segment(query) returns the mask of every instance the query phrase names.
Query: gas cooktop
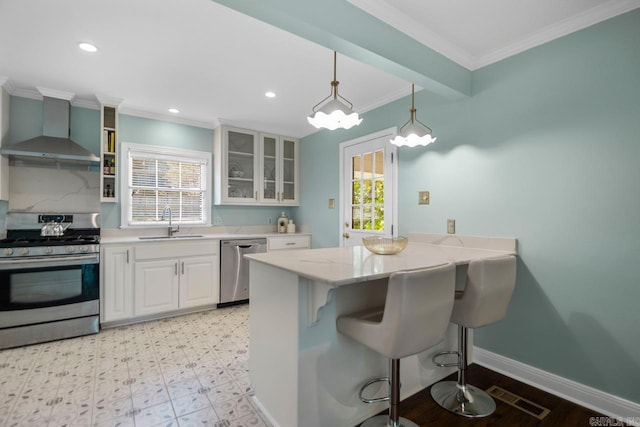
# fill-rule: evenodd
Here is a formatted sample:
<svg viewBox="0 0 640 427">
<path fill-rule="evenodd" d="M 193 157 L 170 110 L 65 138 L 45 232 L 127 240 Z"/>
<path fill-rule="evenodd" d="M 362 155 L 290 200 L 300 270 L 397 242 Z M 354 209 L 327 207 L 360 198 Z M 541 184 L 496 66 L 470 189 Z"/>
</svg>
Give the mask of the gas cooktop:
<svg viewBox="0 0 640 427">
<path fill-rule="evenodd" d="M 71 245 L 94 244 L 99 243 L 100 239 L 100 235 L 64 235 L 59 237 L 24 236 L 10 237 L 0 240 L 0 248 L 13 247 L 55 246 L 66 245 Z"/>
</svg>

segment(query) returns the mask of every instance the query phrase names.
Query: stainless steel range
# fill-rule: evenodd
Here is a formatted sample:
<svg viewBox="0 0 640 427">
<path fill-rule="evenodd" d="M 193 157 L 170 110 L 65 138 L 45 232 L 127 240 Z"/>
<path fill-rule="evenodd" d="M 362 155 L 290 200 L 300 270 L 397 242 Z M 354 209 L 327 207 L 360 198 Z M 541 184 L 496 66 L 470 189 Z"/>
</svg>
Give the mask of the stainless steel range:
<svg viewBox="0 0 640 427">
<path fill-rule="evenodd" d="M 99 332 L 99 262 L 100 218 L 98 213 L 40 214 L 9 212 L 7 216 L 7 238 L 0 241 L 0 349 L 94 333 Z"/>
</svg>

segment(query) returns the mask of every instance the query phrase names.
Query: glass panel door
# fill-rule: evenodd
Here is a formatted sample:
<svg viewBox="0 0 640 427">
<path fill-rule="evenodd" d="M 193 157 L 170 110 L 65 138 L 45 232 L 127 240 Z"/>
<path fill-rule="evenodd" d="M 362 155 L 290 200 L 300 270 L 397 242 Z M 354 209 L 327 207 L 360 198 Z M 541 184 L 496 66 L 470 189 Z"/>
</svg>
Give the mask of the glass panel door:
<svg viewBox="0 0 640 427">
<path fill-rule="evenodd" d="M 254 166 L 256 158 L 255 146 L 255 135 L 228 130 L 228 143 L 227 160 L 228 180 L 227 197 L 239 199 L 256 199 L 254 192 L 254 179 Z"/>
<path fill-rule="evenodd" d="M 341 158 L 343 170 L 342 195 L 341 203 L 343 207 L 341 231 L 342 246 L 361 245 L 363 237 L 374 235 L 388 236 L 392 235 L 394 206 L 393 181 L 395 174 L 392 156 L 395 152 L 394 148 L 389 142 L 389 135 L 385 135 L 367 137 L 352 142 L 348 142 L 341 146 L 342 154 Z"/>
<path fill-rule="evenodd" d="M 277 167 L 277 147 L 278 139 L 276 136 L 266 135 L 262 135 L 262 175 L 263 179 L 262 192 L 262 200 L 274 202 L 278 201 L 279 191 L 277 184 L 279 178 L 279 171 Z"/>
<path fill-rule="evenodd" d="M 296 168 L 296 142 L 291 140 L 283 139 L 282 144 L 282 153 L 283 151 L 282 160 L 283 164 L 282 168 L 283 172 L 282 181 L 282 200 L 287 201 L 292 201 L 296 199 L 296 185 L 297 185 L 295 172 Z"/>
</svg>

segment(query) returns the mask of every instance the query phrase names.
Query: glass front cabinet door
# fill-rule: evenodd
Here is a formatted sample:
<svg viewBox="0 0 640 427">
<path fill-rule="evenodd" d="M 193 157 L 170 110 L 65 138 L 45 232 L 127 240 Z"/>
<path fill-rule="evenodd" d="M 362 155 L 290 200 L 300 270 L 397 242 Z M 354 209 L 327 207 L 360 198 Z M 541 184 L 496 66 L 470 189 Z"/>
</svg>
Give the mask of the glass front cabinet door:
<svg viewBox="0 0 640 427">
<path fill-rule="evenodd" d="M 260 201 L 264 204 L 297 205 L 299 201 L 298 198 L 298 140 L 281 136 L 266 134 L 260 134 L 261 146 L 261 173 L 262 181 L 260 197 Z"/>
<path fill-rule="evenodd" d="M 299 144 L 297 140 L 283 137 L 281 140 L 282 156 L 282 176 L 280 198 L 281 203 L 298 205 L 299 201 L 298 193 L 299 191 L 298 168 L 298 158 Z"/>
<path fill-rule="evenodd" d="M 295 139 L 243 129 L 221 126 L 214 131 L 214 204 L 244 205 L 298 205 L 299 201 L 299 152 L 299 141 Z"/>
<path fill-rule="evenodd" d="M 259 155 L 258 132 L 228 127 L 224 127 L 221 131 L 221 140 L 215 142 L 220 145 L 214 154 L 214 166 L 216 170 L 215 201 L 219 204 L 254 204 L 258 202 Z"/>
</svg>

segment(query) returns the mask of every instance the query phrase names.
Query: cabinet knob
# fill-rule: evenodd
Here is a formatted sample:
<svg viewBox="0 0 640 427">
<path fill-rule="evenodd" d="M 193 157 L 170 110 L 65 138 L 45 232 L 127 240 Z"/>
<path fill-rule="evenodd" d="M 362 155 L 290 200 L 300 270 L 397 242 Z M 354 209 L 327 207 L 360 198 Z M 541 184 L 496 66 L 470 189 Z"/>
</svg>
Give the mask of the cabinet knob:
<svg viewBox="0 0 640 427">
<path fill-rule="evenodd" d="M 342 234 L 342 237 L 348 239 L 350 238 L 350 236 L 348 232 L 346 232 Z"/>
</svg>

